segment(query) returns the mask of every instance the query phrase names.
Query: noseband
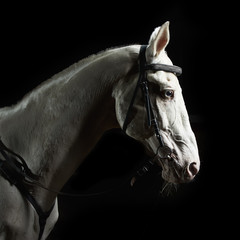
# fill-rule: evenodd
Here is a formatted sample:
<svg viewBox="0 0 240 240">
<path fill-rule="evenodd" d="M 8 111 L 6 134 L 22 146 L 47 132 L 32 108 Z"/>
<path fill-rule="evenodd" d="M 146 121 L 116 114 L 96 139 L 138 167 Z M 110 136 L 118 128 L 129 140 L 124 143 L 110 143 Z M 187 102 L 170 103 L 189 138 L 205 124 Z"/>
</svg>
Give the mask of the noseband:
<svg viewBox="0 0 240 240">
<path fill-rule="evenodd" d="M 158 64 L 147 64 L 146 62 L 146 58 L 145 54 L 147 46 L 148 45 L 142 45 L 140 49 L 139 56 L 139 76 L 135 90 L 127 111 L 127 112 L 123 126 L 123 131 L 126 132 L 128 124 L 129 124 L 129 117 L 139 88 L 141 88 L 144 97 L 146 110 L 147 113 L 148 125 L 149 128 L 152 127 L 155 133 L 155 135 L 159 143 L 159 146 L 157 150 L 157 154 L 159 149 L 165 148 L 170 150 L 165 158 L 171 159 L 173 154 L 172 155 L 172 150 L 171 150 L 165 145 L 161 135 L 158 123 L 152 107 L 152 105 L 149 93 L 148 86 L 147 72 L 148 70 L 159 71 L 170 72 L 178 76 L 182 74 L 182 70 L 180 67 L 172 65 Z"/>
</svg>

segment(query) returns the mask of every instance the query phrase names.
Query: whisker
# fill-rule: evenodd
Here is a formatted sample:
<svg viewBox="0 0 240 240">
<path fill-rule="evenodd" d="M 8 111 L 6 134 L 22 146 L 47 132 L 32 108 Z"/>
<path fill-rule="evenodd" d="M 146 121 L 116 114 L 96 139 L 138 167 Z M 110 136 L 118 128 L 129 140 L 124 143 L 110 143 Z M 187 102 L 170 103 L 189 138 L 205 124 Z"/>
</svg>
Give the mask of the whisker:
<svg viewBox="0 0 240 240">
<path fill-rule="evenodd" d="M 162 188 L 159 193 L 164 196 L 167 196 L 168 197 L 174 194 L 174 192 L 176 192 L 178 188 L 178 184 L 165 181 L 162 186 Z"/>
</svg>

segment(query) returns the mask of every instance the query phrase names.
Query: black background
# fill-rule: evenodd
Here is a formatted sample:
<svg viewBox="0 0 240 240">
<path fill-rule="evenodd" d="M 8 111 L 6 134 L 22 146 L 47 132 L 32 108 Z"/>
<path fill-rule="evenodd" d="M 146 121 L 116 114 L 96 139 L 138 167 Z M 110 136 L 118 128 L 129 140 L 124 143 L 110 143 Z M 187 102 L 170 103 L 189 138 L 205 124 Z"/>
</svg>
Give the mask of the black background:
<svg viewBox="0 0 240 240">
<path fill-rule="evenodd" d="M 163 183 L 157 169 L 147 176 L 137 182 L 134 188 L 130 187 L 126 180 L 133 174 L 140 161 L 145 160 L 144 151 L 140 145 L 117 130 L 106 133 L 96 147 L 63 190 L 74 192 L 96 192 L 110 189 L 114 190 L 98 196 L 77 198 L 59 196 L 60 219 L 48 239 L 92 239 L 96 238 L 107 239 L 151 239 L 167 237 L 171 239 L 178 237 L 182 238 L 209 237 L 228 235 L 228 240 L 233 233 L 234 227 L 228 218 L 235 213 L 232 200 L 235 191 L 230 192 L 229 187 L 234 180 L 228 178 L 229 166 L 225 163 L 223 154 L 220 150 L 224 143 L 220 137 L 216 125 L 221 123 L 221 116 L 217 118 L 221 103 L 217 96 L 219 82 L 225 75 L 219 73 L 219 60 L 223 58 L 224 46 L 229 45 L 227 34 L 229 23 L 225 15 L 233 13 L 225 5 L 209 6 L 208 2 L 194 1 L 185 3 L 168 1 L 140 2 L 136 5 L 129 2 L 88 3 L 63 1 L 53 4 L 34 1 L 30 4 L 12 3 L 1 8 L 1 82 L 0 107 L 14 104 L 28 92 L 43 81 L 72 64 L 89 55 L 110 47 L 137 43 L 146 44 L 154 28 L 169 20 L 170 24 L 171 41 L 167 49 L 168 53 L 174 64 L 183 67 L 183 75 L 179 78 L 189 115 L 199 116 L 192 125 L 197 137 L 202 164 L 200 173 L 192 183 L 182 185 L 170 196 L 162 196 L 159 192 Z"/>
</svg>

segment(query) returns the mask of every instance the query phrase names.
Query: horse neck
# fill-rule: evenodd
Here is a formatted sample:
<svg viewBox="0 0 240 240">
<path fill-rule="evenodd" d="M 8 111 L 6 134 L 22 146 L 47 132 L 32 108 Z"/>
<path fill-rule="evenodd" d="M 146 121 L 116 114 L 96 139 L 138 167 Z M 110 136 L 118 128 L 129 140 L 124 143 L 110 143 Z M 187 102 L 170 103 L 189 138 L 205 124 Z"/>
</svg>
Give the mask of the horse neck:
<svg viewBox="0 0 240 240">
<path fill-rule="evenodd" d="M 124 48 L 110 50 L 84 61 L 83 63 L 77 64 L 72 68 L 72 72 L 65 71 L 63 75 L 59 74 L 43 84 L 29 94 L 18 104 L 13 108 L 1 110 L 0 130 L 2 139 L 11 149 L 23 156 L 31 169 L 36 173 L 40 175 L 40 181 L 47 187 L 60 190 L 65 183 L 91 150 L 104 132 L 111 128 L 118 127 L 115 115 L 114 104 L 114 100 L 112 97 L 112 89 L 114 84 L 120 79 L 124 78 L 132 68 L 137 54 L 130 54 L 137 51 L 128 46 Z M 42 205 L 49 205 L 50 199 L 55 199 L 55 195 L 39 189 L 34 192 Z"/>
</svg>

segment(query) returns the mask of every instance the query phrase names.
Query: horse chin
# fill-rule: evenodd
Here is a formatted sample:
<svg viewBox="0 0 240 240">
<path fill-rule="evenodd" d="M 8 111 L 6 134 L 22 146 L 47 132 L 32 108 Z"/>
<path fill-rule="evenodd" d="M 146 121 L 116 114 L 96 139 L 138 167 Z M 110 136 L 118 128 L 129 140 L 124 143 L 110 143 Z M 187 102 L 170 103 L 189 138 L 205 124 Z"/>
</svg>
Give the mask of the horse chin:
<svg viewBox="0 0 240 240">
<path fill-rule="evenodd" d="M 158 163 L 159 167 L 160 165 L 162 169 L 162 177 L 166 182 L 171 183 L 178 184 L 190 182 L 193 179 L 191 178 L 186 178 L 184 172 L 185 172 L 185 168 L 180 167 L 180 165 L 173 161 L 171 162 L 163 162 L 163 160 L 158 159 L 157 163 Z"/>
<path fill-rule="evenodd" d="M 178 175 L 175 170 L 171 171 L 172 172 L 166 171 L 163 170 L 162 173 L 162 178 L 167 182 L 177 184 L 183 183 L 187 182 L 182 180 L 184 179 L 181 179 Z"/>
</svg>

